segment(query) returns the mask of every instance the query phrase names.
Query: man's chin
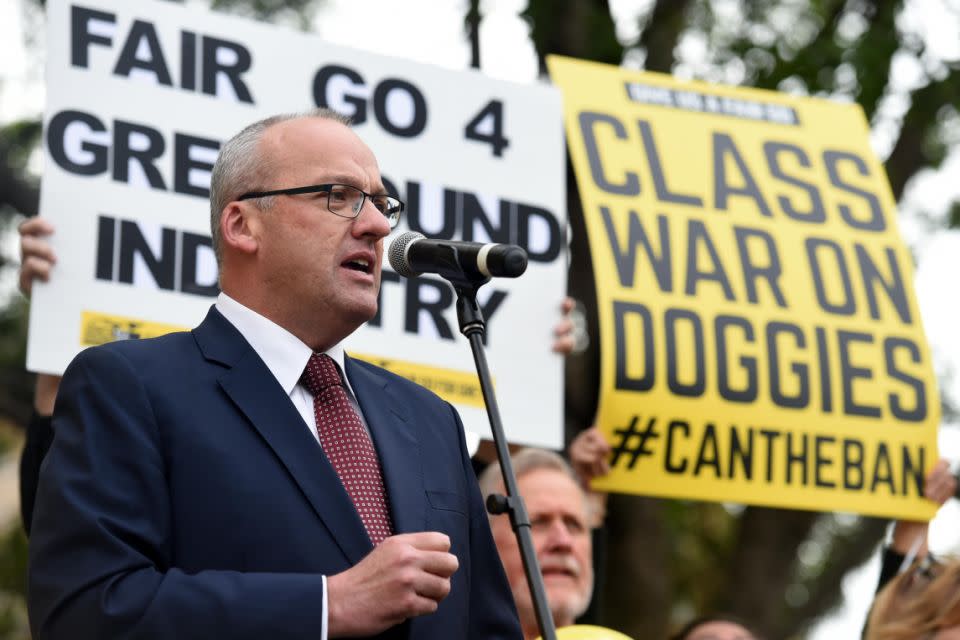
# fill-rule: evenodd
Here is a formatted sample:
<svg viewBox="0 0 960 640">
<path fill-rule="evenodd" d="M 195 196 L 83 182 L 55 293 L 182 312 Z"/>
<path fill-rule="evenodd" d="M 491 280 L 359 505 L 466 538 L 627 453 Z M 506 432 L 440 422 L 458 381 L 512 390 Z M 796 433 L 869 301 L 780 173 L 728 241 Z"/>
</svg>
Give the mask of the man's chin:
<svg viewBox="0 0 960 640">
<path fill-rule="evenodd" d="M 349 300 L 341 307 L 341 317 L 359 326 L 373 319 L 377 314 L 378 305 L 375 297 L 368 299 L 364 297 L 360 297 Z"/>
<path fill-rule="evenodd" d="M 543 576 L 544 582 L 547 586 L 548 590 L 555 590 L 559 593 L 579 592 L 579 579 L 567 573 L 545 573 Z"/>
<path fill-rule="evenodd" d="M 562 588 L 552 587 L 548 584 L 546 589 L 547 593 L 547 598 L 555 618 L 572 620 L 583 614 L 586 610 L 589 603 L 589 597 L 585 598 L 579 589 L 569 588 Z"/>
</svg>

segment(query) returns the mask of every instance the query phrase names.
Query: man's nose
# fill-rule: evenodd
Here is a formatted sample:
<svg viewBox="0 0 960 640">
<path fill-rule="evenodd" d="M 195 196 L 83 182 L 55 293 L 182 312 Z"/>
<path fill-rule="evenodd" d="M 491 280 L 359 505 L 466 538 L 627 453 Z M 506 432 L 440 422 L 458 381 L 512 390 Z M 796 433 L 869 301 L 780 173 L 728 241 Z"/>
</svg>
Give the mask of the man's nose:
<svg viewBox="0 0 960 640">
<path fill-rule="evenodd" d="M 363 204 L 359 213 L 353 224 L 354 234 L 358 236 L 368 235 L 369 234 L 381 238 L 385 237 L 389 234 L 391 230 L 389 222 L 384 214 L 380 212 L 369 198 L 365 198 Z"/>
<path fill-rule="evenodd" d="M 550 523 L 549 527 L 545 531 L 547 547 L 553 550 L 561 549 L 562 550 L 571 549 L 573 544 L 573 538 L 565 523 L 559 519 Z"/>
</svg>

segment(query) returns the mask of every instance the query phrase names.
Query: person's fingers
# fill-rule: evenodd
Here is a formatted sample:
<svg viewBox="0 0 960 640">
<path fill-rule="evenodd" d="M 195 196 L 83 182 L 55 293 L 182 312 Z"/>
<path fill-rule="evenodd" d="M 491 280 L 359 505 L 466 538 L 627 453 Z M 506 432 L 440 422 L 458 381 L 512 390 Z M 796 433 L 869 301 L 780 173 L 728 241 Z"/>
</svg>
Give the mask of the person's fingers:
<svg viewBox="0 0 960 640">
<path fill-rule="evenodd" d="M 594 424 L 583 432 L 592 438 L 603 436 L 598 426 Z"/>
<path fill-rule="evenodd" d="M 952 495 L 952 492 L 948 489 L 947 485 L 936 485 L 926 489 L 924 493 L 925 497 L 939 505 L 943 505 Z"/>
<path fill-rule="evenodd" d="M 567 335 L 556 337 L 551 348 L 553 352 L 558 354 L 567 355 L 571 353 L 576 345 L 576 338 L 572 335 Z"/>
<path fill-rule="evenodd" d="M 958 480 L 956 476 L 951 476 L 945 487 L 944 492 L 943 502 L 957 495 L 958 484 Z"/>
<path fill-rule="evenodd" d="M 432 574 L 423 574 L 415 581 L 414 590 L 418 596 L 428 598 L 436 602 L 438 602 L 443 599 L 449 594 L 451 586 L 450 581 L 447 577 L 443 577 Z"/>
<path fill-rule="evenodd" d="M 956 486 L 956 480 L 950 472 L 949 463 L 944 459 L 940 459 L 927 475 L 924 485 L 924 495 L 929 499 L 941 505 L 954 494 Z"/>
<path fill-rule="evenodd" d="M 565 315 L 570 313 L 574 308 L 576 304 L 575 300 L 571 297 L 567 296 L 561 303 L 561 312 Z"/>
<path fill-rule="evenodd" d="M 570 449 L 570 457 L 575 466 L 579 466 L 591 477 L 607 472 L 608 467 L 606 460 L 611 450 L 604 436 L 594 427 L 581 433 L 573 442 Z"/>
<path fill-rule="evenodd" d="M 21 292 L 26 298 L 30 298 L 32 291 L 32 283 L 33 279 L 22 270 L 21 270 L 19 274 L 18 287 Z"/>
<path fill-rule="evenodd" d="M 600 476 L 604 474 L 604 460 L 597 460 L 592 466 L 592 476 L 596 477 Z"/>
<path fill-rule="evenodd" d="M 459 562 L 456 556 L 449 553 L 437 551 L 423 552 L 419 565 L 422 570 L 434 576 L 444 578 L 448 578 L 456 572 L 459 566 Z"/>
<path fill-rule="evenodd" d="M 602 457 L 602 452 L 595 446 L 585 446 L 583 456 L 584 461 L 592 465 Z"/>
<path fill-rule="evenodd" d="M 582 445 L 578 447 L 572 447 L 570 451 L 570 459 L 572 464 L 577 465 L 587 465 L 592 463 L 593 459 Z"/>
<path fill-rule="evenodd" d="M 604 435 L 597 430 L 594 435 L 595 435 L 595 439 L 596 445 L 602 453 L 607 454 L 612 450 Z"/>
<path fill-rule="evenodd" d="M 435 613 L 438 608 L 440 599 L 436 599 L 420 595 L 415 593 L 412 593 L 407 596 L 407 603 L 405 607 L 405 613 L 403 619 L 425 615 L 429 615 Z"/>
<path fill-rule="evenodd" d="M 451 544 L 449 536 L 440 532 L 432 531 L 420 532 L 401 534 L 389 537 L 384 542 L 390 541 L 393 544 L 408 544 L 416 549 L 424 551 L 436 551 L 445 552 L 449 551 Z"/>
<path fill-rule="evenodd" d="M 27 219 L 18 226 L 18 231 L 21 236 L 30 235 L 48 235 L 54 232 L 54 226 L 44 218 L 36 216 Z"/>
<path fill-rule="evenodd" d="M 32 278 L 37 278 L 47 282 L 53 263 L 47 260 L 38 257 L 30 256 L 21 264 L 21 271 L 25 277 Z"/>
<path fill-rule="evenodd" d="M 569 318 L 565 316 L 558 321 L 553 327 L 554 341 L 551 348 L 553 352 L 565 355 L 569 354 L 573 349 L 575 345 L 575 338 L 573 334 L 574 328 L 573 322 Z"/>
<path fill-rule="evenodd" d="M 44 260 L 51 263 L 56 263 L 56 257 L 52 247 L 46 239 L 34 236 L 22 236 L 20 244 L 21 254 L 22 261 L 32 257 Z"/>
<path fill-rule="evenodd" d="M 587 432 L 586 431 L 585 443 L 593 455 L 607 455 L 611 449 L 605 437 L 595 428 L 593 428 Z"/>
<path fill-rule="evenodd" d="M 924 493 L 927 498 L 941 505 L 954 495 L 956 490 L 956 479 L 948 474 L 946 476 L 937 478 L 926 486 Z"/>
<path fill-rule="evenodd" d="M 32 284 L 34 279 L 39 279 L 43 281 L 48 281 L 52 264 L 48 261 L 33 257 L 28 257 L 21 265 L 18 284 L 21 291 L 26 297 L 30 297 L 32 289 Z"/>
</svg>

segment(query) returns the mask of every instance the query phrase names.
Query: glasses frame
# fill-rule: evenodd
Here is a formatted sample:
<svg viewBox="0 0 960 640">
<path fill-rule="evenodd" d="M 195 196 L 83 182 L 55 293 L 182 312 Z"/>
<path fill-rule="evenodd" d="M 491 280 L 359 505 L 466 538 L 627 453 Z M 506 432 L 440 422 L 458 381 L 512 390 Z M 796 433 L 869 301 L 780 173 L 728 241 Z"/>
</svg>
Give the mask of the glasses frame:
<svg viewBox="0 0 960 640">
<path fill-rule="evenodd" d="M 374 202 L 373 198 L 384 197 L 396 203 L 396 210 L 381 211 L 393 230 L 398 224 L 402 213 L 405 209 L 405 203 L 397 198 L 388 194 L 370 194 L 352 185 L 340 183 L 327 183 L 322 184 L 266 191 L 257 191 L 244 193 L 236 199 L 240 201 L 249 199 L 267 197 L 279 195 L 295 195 L 327 192 L 327 210 L 334 215 L 347 219 L 356 219 L 362 210 L 364 205 L 367 200 Z M 334 187 L 344 187 L 359 192 L 362 196 L 360 203 L 352 215 L 345 215 L 333 210 L 330 205 L 330 198 Z"/>
</svg>

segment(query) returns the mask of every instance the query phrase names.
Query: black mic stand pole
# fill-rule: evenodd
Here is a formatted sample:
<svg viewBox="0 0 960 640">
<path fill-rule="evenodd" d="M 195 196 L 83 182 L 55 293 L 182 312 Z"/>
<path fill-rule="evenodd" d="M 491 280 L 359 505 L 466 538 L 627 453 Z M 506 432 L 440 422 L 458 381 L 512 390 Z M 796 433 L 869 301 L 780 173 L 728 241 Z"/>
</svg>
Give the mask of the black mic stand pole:
<svg viewBox="0 0 960 640">
<path fill-rule="evenodd" d="M 451 260 L 451 267 L 439 273 L 452 284 L 457 294 L 457 312 L 460 329 L 470 342 L 485 403 L 507 495 L 492 494 L 487 500 L 487 508 L 490 513 L 496 515 L 507 513 L 518 541 L 520 553 L 529 587 L 542 640 L 556 640 L 556 630 L 547 601 L 541 572 L 534 548 L 530 529 L 531 525 L 523 500 L 519 493 L 487 364 L 483 344 L 485 323 L 476 298 L 477 290 L 491 278 L 482 275 L 465 273 L 456 260 Z"/>
</svg>

